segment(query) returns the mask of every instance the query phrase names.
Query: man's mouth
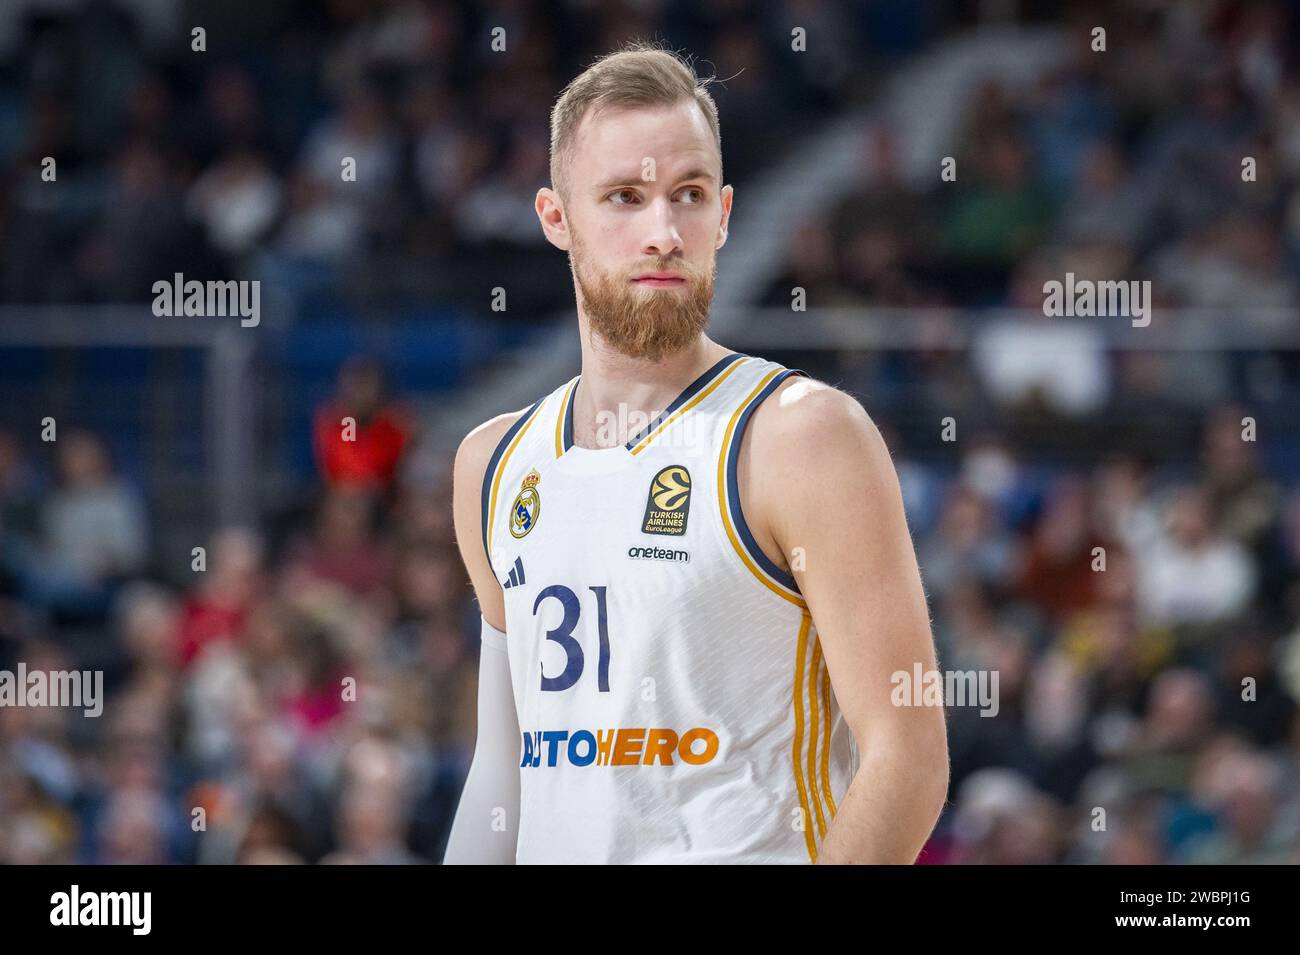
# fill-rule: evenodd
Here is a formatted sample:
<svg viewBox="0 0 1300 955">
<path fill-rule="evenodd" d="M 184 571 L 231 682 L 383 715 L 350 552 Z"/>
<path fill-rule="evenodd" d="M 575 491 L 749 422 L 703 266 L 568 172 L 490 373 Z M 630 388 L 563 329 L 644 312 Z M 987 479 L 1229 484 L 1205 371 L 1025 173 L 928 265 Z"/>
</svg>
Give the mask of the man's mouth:
<svg viewBox="0 0 1300 955">
<path fill-rule="evenodd" d="M 681 286 L 686 283 L 686 278 L 678 273 L 670 272 L 650 272 L 632 278 L 633 283 L 647 287 L 665 288 Z"/>
</svg>

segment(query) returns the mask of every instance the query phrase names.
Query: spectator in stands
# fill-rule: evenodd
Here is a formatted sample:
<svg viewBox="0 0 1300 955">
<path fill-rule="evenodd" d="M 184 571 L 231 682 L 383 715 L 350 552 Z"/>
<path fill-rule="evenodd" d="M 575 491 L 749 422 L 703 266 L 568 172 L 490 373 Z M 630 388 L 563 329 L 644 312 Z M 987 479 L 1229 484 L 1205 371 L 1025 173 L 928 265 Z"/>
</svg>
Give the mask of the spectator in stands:
<svg viewBox="0 0 1300 955">
<path fill-rule="evenodd" d="M 386 397 L 382 366 L 375 361 L 359 358 L 346 362 L 339 373 L 337 395 L 318 409 L 314 417 L 313 434 L 316 458 L 321 475 L 329 486 L 360 485 L 386 491 L 392 486 L 403 454 L 410 441 L 412 424 L 404 408 Z"/>
<path fill-rule="evenodd" d="M 262 578 L 262 545 L 256 533 L 242 528 L 228 528 L 219 533 L 213 540 L 206 570 L 198 575 L 198 582 L 182 602 L 176 640 L 181 665 L 188 666 L 210 645 L 217 642 L 237 639 L 242 633 L 245 621 L 264 582 Z"/>
<path fill-rule="evenodd" d="M 1209 807 L 1220 820 L 1220 825 L 1212 832 L 1193 841 L 1184 851 L 1185 861 L 1203 864 L 1295 864 L 1297 840 L 1300 836 L 1300 819 L 1296 804 L 1283 801 L 1278 788 L 1281 779 L 1275 762 L 1260 752 L 1236 751 L 1225 755 L 1206 788 Z"/>
<path fill-rule="evenodd" d="M 311 533 L 300 537 L 289 549 L 285 574 L 287 580 L 304 584 L 317 581 L 336 585 L 356 596 L 375 596 L 389 586 L 391 567 L 391 548 L 375 535 L 374 524 L 376 498 L 373 491 L 362 485 L 343 483 L 324 492 Z"/>
<path fill-rule="evenodd" d="M 1142 610 L 1149 621 L 1160 624 L 1206 624 L 1225 621 L 1244 609 L 1255 587 L 1257 573 L 1249 554 L 1242 546 L 1213 527 L 1208 497 L 1203 487 L 1189 486 L 1183 489 L 1168 508 L 1164 533 L 1135 556 Z"/>
<path fill-rule="evenodd" d="M 59 488 L 50 496 L 43 514 L 45 554 L 54 566 L 87 584 L 127 576 L 142 570 L 146 556 L 147 532 L 143 507 L 138 494 L 114 474 L 107 447 L 101 439 L 86 431 L 74 431 L 58 443 Z"/>
<path fill-rule="evenodd" d="M 1275 482 L 1262 473 L 1258 459 L 1257 429 L 1253 432 L 1247 419 L 1252 417 L 1245 408 L 1238 406 L 1218 409 L 1206 418 L 1200 457 L 1203 484 L 1214 528 L 1258 554 L 1278 521 L 1280 505 L 1280 492 Z"/>
<path fill-rule="evenodd" d="M 8 536 L 29 542 L 38 532 L 40 504 L 40 489 L 35 471 L 24 452 L 16 435 L 10 430 L 0 429 L 0 540 Z"/>
<path fill-rule="evenodd" d="M 100 438 L 86 431 L 71 431 L 55 444 L 58 485 L 43 502 L 40 513 L 38 540 L 33 544 L 11 535 L 4 552 L 8 571 L 20 581 L 26 600 L 38 608 L 92 618 L 103 617 L 116 584 L 144 568 L 148 538 L 145 512 L 138 494 L 114 473 L 108 450 Z"/>
<path fill-rule="evenodd" d="M 1000 585 L 1008 580 L 1014 569 L 1015 550 L 1012 542 L 999 525 L 997 515 L 974 489 L 959 485 L 951 490 L 944 503 L 937 527 L 932 535 L 922 542 L 919 550 L 922 564 L 926 567 L 926 588 L 933 598 L 940 600 L 959 579 L 971 578 L 993 585 Z"/>
<path fill-rule="evenodd" d="M 1094 606 L 1103 578 L 1104 557 L 1094 552 L 1094 548 L 1101 547 L 1107 557 L 1118 548 L 1116 542 L 1099 538 L 1093 524 L 1088 486 L 1072 476 L 1057 480 L 1049 490 L 1045 507 L 1028 544 L 1025 564 L 1019 582 L 1020 594 L 1058 623 L 1070 614 Z"/>
</svg>

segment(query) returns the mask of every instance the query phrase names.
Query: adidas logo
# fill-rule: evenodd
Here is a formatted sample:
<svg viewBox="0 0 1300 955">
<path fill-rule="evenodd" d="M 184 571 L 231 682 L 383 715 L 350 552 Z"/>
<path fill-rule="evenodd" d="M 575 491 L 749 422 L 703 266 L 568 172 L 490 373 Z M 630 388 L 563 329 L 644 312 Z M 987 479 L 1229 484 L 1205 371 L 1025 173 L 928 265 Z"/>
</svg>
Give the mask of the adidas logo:
<svg viewBox="0 0 1300 955">
<path fill-rule="evenodd" d="M 507 579 L 503 584 L 503 588 L 509 588 L 524 584 L 526 581 L 521 558 L 517 557 Z"/>
</svg>

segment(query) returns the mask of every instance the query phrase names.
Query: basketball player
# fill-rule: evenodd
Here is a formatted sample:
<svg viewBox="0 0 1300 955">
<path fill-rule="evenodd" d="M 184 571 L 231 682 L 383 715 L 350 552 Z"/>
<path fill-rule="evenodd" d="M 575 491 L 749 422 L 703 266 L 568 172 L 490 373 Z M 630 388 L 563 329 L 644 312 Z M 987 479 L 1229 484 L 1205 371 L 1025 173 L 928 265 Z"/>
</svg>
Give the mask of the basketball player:
<svg viewBox="0 0 1300 955">
<path fill-rule="evenodd" d="M 469 433 L 455 456 L 454 527 L 483 615 L 477 747 L 446 850 L 446 863 L 912 862 L 929 836 L 946 798 L 948 763 L 943 708 L 891 706 L 891 674 L 936 666 L 928 615 L 892 462 L 878 432 L 857 400 L 794 369 L 728 349 L 705 335 L 717 250 L 725 243 L 733 194 L 723 183 L 717 107 L 689 65 L 671 53 L 635 45 L 598 61 L 566 88 L 552 111 L 551 187 L 539 190 L 535 208 L 547 239 L 570 255 L 581 343 L 581 373 L 523 410 L 494 418 Z"/>
</svg>

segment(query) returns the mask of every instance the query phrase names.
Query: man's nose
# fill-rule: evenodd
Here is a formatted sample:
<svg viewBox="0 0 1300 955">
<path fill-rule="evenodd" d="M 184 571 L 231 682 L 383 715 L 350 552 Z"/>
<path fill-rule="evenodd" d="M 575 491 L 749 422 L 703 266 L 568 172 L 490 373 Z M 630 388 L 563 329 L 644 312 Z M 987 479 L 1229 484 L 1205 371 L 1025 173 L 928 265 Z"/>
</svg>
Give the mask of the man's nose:
<svg viewBox="0 0 1300 955">
<path fill-rule="evenodd" d="M 675 225 L 671 202 L 666 197 L 660 197 L 650 202 L 645 212 L 648 230 L 643 240 L 642 253 L 664 256 L 682 251 L 683 246 L 681 237 Z"/>
</svg>

